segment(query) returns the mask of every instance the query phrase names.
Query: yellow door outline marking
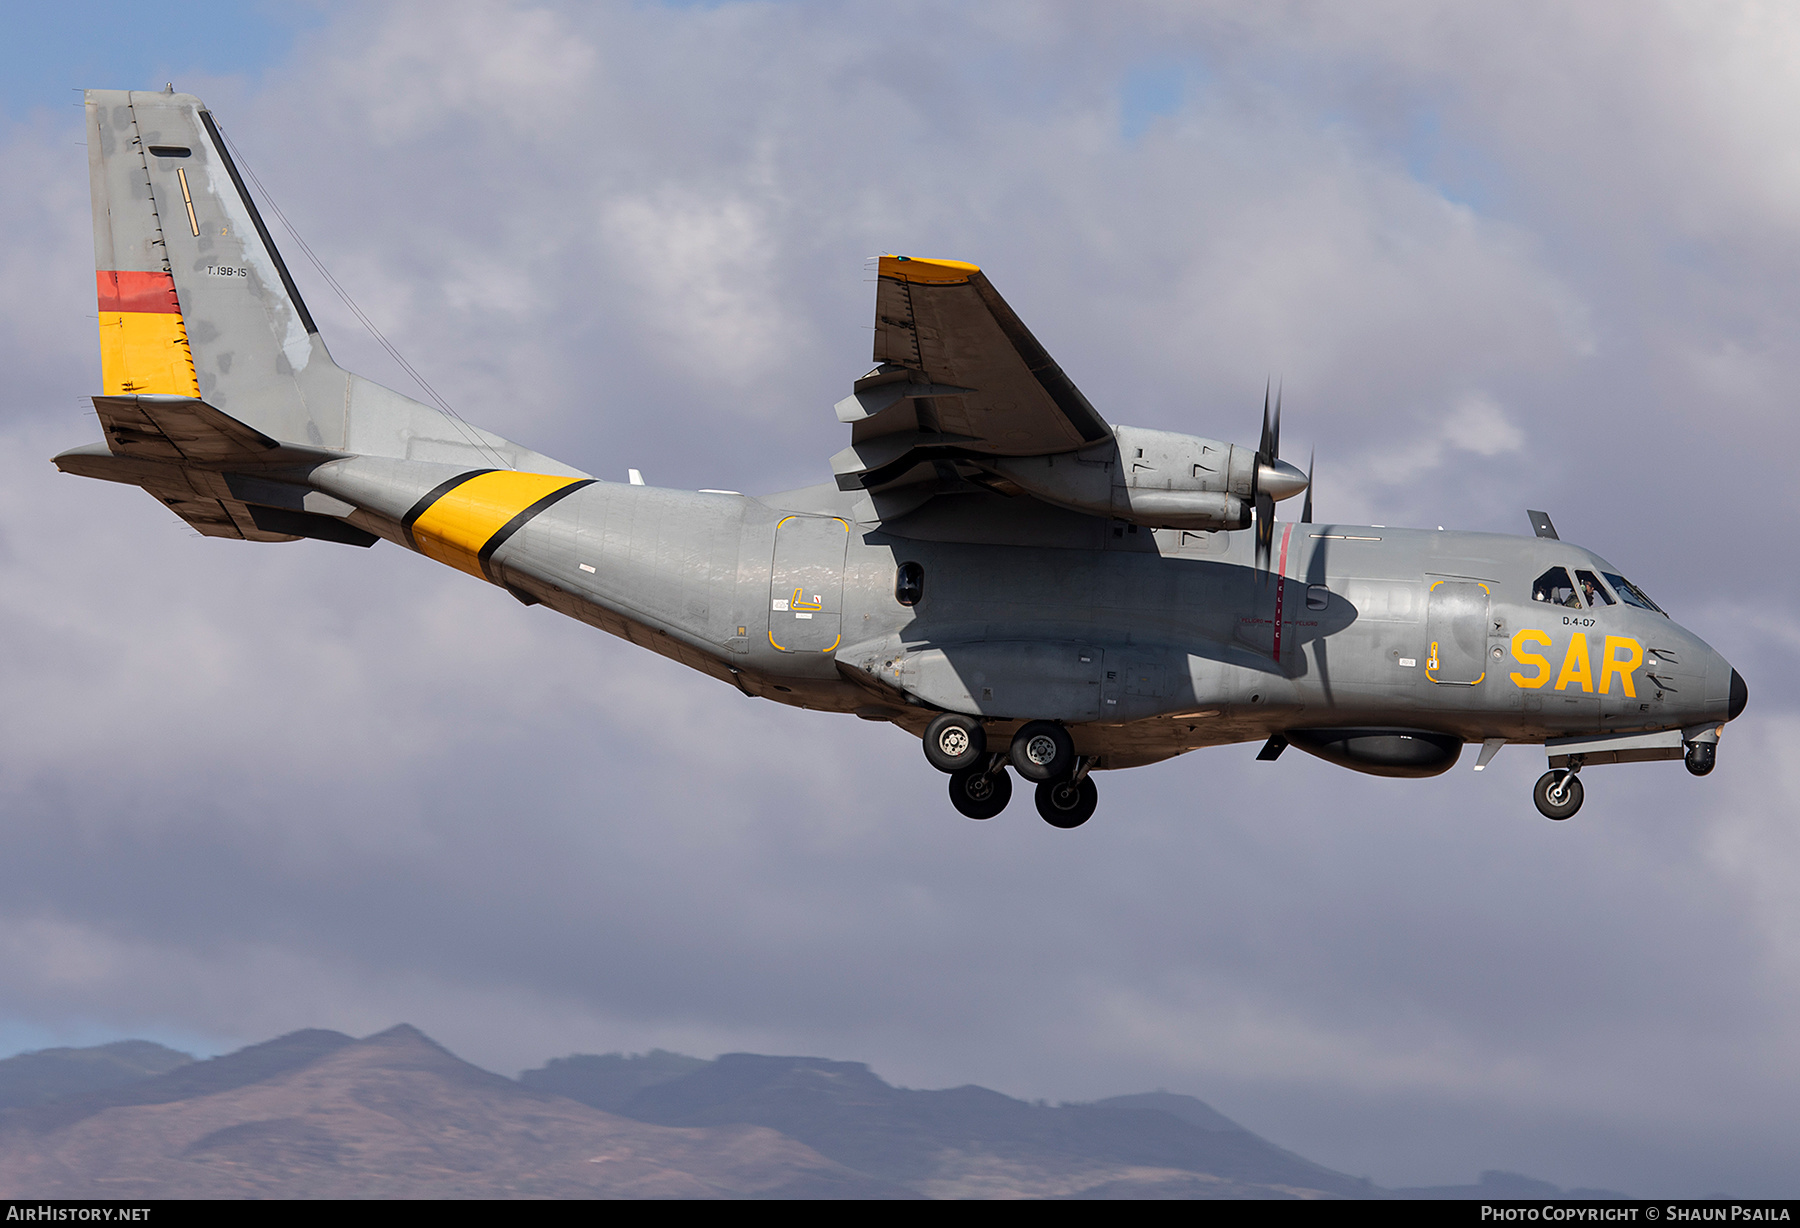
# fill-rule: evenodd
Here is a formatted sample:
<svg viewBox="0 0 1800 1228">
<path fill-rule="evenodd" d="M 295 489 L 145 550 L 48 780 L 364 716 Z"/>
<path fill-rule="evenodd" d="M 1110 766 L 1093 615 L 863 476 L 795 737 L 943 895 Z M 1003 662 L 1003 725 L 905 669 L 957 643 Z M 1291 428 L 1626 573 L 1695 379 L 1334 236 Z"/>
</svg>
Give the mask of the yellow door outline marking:
<svg viewBox="0 0 1800 1228">
<path fill-rule="evenodd" d="M 809 651 L 834 652 L 842 643 L 841 614 L 840 608 L 840 632 L 830 647 L 820 650 L 811 650 L 790 648 L 780 645 L 774 638 L 775 622 L 772 609 L 770 613 L 768 638 L 771 646 L 782 652 Z M 790 611 L 815 612 L 822 611 L 822 602 L 806 603 L 802 601 L 803 590 L 796 587 L 790 600 Z M 794 519 L 828 519 L 838 521 L 847 536 L 850 530 L 849 522 L 840 517 L 819 518 L 790 515 L 782 518 L 777 524 L 777 541 L 782 524 Z M 840 564 L 840 591 L 842 580 L 842 564 Z"/>
<path fill-rule="evenodd" d="M 1426 673 L 1429 680 L 1439 685 L 1453 685 L 1476 686 L 1485 680 L 1485 670 L 1474 680 L 1465 682 L 1437 679 L 1434 672 L 1439 668 L 1438 655 L 1439 641 L 1432 641 L 1426 664 Z M 1492 594 L 1491 589 L 1487 583 L 1475 580 L 1453 580 L 1441 579 L 1429 585 L 1428 593 L 1434 591 L 1438 585 L 1451 582 L 1462 583 L 1474 583 L 1480 586 L 1491 600 Z"/>
</svg>

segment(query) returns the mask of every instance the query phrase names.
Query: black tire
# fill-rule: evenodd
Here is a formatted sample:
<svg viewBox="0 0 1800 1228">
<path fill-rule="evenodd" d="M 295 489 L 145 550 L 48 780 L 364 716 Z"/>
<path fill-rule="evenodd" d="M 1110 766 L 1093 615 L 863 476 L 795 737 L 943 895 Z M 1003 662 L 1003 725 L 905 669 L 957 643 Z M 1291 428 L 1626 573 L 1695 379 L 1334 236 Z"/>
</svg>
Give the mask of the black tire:
<svg viewBox="0 0 1800 1228">
<path fill-rule="evenodd" d="M 1711 743 L 1694 743 L 1689 745 L 1685 757 L 1685 764 L 1688 771 L 1697 777 L 1708 775 L 1713 769 L 1716 763 L 1716 746 Z"/>
<path fill-rule="evenodd" d="M 971 819 L 984 820 L 994 817 L 1005 809 L 1011 798 L 1013 788 L 1011 778 L 1003 767 L 990 773 L 979 769 L 966 770 L 952 774 L 949 783 L 949 791 L 952 804 L 958 812 Z"/>
<path fill-rule="evenodd" d="M 1583 787 L 1576 773 L 1566 770 L 1551 770 L 1540 777 L 1534 789 L 1534 802 L 1540 813 L 1549 819 L 1559 821 L 1568 819 L 1580 809 L 1584 796 Z"/>
<path fill-rule="evenodd" d="M 1040 815 L 1052 826 L 1063 829 L 1073 829 L 1085 823 L 1094 813 L 1097 805 L 1097 787 L 1091 777 L 1084 777 L 1078 784 L 1067 778 L 1041 783 L 1037 786 L 1035 800 Z"/>
<path fill-rule="evenodd" d="M 963 715 L 945 712 L 938 715 L 927 725 L 923 739 L 924 752 L 932 766 L 945 773 L 954 773 L 970 769 L 981 763 L 986 753 L 985 731 L 979 721 Z"/>
<path fill-rule="evenodd" d="M 1023 726 L 1012 738 L 1009 758 L 1021 777 L 1034 782 L 1044 782 L 1070 777 L 1074 774 L 1075 756 L 1071 737 L 1061 725 L 1048 721 L 1032 721 Z"/>
</svg>

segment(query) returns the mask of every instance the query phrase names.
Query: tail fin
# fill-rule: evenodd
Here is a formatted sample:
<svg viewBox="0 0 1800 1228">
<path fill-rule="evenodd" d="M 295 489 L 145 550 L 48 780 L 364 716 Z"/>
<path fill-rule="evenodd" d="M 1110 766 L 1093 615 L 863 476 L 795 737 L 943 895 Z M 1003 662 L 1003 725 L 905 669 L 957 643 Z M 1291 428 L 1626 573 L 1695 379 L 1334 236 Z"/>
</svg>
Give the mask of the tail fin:
<svg viewBox="0 0 1800 1228">
<path fill-rule="evenodd" d="M 204 532 L 227 536 L 268 536 L 226 497 L 208 518 L 189 514 L 169 490 L 205 495 L 218 483 L 191 471 L 221 473 L 274 464 L 352 454 L 586 477 L 580 472 L 341 369 L 333 362 L 208 109 L 188 94 L 89 90 L 86 100 L 104 394 L 94 401 L 107 435 L 107 449 L 76 449 L 56 461 L 65 470 L 143 485 Z"/>
<path fill-rule="evenodd" d="M 346 445 L 345 374 L 334 364 L 206 108 L 190 94 L 90 90 L 86 93 L 104 390 L 107 395 L 158 394 L 197 398 L 276 440 L 340 450 Z"/>
</svg>

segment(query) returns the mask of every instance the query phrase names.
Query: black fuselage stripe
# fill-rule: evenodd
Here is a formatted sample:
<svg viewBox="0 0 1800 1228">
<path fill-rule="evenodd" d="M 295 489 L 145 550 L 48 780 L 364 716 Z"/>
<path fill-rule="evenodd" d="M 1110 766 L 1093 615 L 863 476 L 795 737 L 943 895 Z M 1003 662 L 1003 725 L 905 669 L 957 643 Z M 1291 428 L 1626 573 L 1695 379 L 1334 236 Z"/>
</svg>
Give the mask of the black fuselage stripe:
<svg viewBox="0 0 1800 1228">
<path fill-rule="evenodd" d="M 490 568 L 490 561 L 497 550 L 515 533 L 539 514 L 565 497 L 587 486 L 594 484 L 595 479 L 586 479 L 571 483 L 541 498 L 521 511 L 492 535 L 479 551 L 477 558 L 483 573 L 490 581 L 497 582 Z"/>
<path fill-rule="evenodd" d="M 412 531 L 414 523 L 429 510 L 431 506 L 453 489 L 474 478 L 496 470 L 489 468 L 468 471 L 451 478 L 435 487 L 419 499 L 404 516 L 401 521 L 402 531 L 408 545 L 415 550 L 419 548 Z"/>
</svg>

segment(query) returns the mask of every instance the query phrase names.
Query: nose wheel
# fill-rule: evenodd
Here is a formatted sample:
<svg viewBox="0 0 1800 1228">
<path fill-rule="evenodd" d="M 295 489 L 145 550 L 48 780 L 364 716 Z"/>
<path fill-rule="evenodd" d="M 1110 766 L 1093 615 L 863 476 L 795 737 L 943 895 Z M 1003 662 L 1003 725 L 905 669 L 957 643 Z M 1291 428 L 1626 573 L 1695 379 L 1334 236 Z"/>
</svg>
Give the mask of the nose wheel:
<svg viewBox="0 0 1800 1228">
<path fill-rule="evenodd" d="M 1557 769 L 1546 772 L 1538 781 L 1534 789 L 1534 801 L 1540 813 L 1549 819 L 1559 821 L 1568 819 L 1580 809 L 1584 796 L 1583 787 L 1575 771 L 1567 769 Z"/>
</svg>

